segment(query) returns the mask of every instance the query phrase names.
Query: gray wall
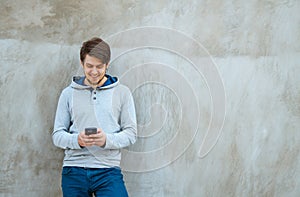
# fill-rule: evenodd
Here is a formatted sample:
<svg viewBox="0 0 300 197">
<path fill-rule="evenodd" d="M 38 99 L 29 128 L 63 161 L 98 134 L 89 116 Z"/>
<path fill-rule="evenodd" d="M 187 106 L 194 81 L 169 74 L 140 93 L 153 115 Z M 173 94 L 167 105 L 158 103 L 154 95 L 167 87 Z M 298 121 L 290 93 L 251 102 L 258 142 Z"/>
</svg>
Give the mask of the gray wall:
<svg viewBox="0 0 300 197">
<path fill-rule="evenodd" d="M 248 1 L 165 1 L 103 1 L 97 0 L 77 1 L 1 0 L 0 14 L 0 105 L 0 152 L 0 196 L 61 196 L 60 185 L 60 174 L 63 151 L 53 146 L 51 136 L 57 100 L 61 90 L 70 82 L 72 75 L 81 73 L 78 54 L 81 42 L 93 36 L 102 36 L 112 45 L 113 56 L 109 72 L 120 77 L 122 82 L 131 88 L 136 104 L 139 127 L 139 139 L 135 145 L 125 150 L 122 165 L 127 188 L 131 196 L 300 196 L 300 132 L 300 5 L 299 1 L 262 1 L 258 0 Z"/>
</svg>

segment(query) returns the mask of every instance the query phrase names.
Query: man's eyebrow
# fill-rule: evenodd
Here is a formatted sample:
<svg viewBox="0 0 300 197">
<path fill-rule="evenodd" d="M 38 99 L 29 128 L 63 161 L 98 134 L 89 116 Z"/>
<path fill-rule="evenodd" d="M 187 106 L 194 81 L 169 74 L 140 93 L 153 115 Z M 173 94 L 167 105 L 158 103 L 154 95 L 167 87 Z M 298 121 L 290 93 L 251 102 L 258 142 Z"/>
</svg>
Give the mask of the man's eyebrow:
<svg viewBox="0 0 300 197">
<path fill-rule="evenodd" d="M 95 65 L 89 63 L 85 63 L 88 65 L 95 66 L 101 66 L 105 64 L 103 63 Z"/>
</svg>

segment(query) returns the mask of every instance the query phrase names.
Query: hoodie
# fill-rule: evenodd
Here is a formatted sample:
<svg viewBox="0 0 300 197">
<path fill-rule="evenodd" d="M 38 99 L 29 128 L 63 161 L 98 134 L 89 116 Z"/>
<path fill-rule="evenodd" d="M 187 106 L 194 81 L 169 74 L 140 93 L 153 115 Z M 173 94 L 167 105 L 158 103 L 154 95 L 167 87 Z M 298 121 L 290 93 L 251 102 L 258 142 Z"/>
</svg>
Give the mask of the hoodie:
<svg viewBox="0 0 300 197">
<path fill-rule="evenodd" d="M 133 98 L 129 88 L 119 83 L 119 78 L 106 75 L 107 80 L 102 86 L 95 89 L 89 86 L 83 85 L 84 77 L 73 77 L 71 84 L 62 91 L 58 102 L 52 138 L 55 146 L 65 149 L 65 154 L 63 166 L 72 166 L 90 168 L 101 168 L 120 167 L 121 153 L 120 149 L 135 143 L 137 134 L 136 116 Z M 85 147 L 81 147 L 78 143 L 78 136 L 81 131 L 88 127 L 94 127 L 101 128 L 106 134 L 106 143 L 104 147 L 95 146 Z"/>
</svg>

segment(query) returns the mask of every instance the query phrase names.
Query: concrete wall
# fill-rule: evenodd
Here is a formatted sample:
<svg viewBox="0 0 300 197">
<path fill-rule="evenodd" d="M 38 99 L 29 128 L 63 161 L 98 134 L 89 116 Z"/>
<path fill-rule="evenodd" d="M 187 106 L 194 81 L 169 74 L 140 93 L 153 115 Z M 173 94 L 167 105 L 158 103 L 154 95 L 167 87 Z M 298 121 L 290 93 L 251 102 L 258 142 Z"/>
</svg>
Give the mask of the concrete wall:
<svg viewBox="0 0 300 197">
<path fill-rule="evenodd" d="M 102 36 L 113 46 L 113 57 L 109 73 L 120 76 L 123 83 L 132 89 L 136 104 L 139 126 L 139 140 L 135 145 L 125 150 L 122 163 L 125 179 L 130 196 L 283 196 L 300 196 L 300 77 L 300 4 L 298 0 L 274 1 L 241 1 L 199 1 L 195 0 L 185 1 L 117 1 L 99 0 L 75 1 L 1 0 L 0 14 L 0 105 L 0 154 L 0 196 L 61 196 L 60 185 L 60 174 L 63 152 L 52 145 L 51 136 L 57 100 L 61 90 L 69 83 L 72 75 L 80 72 L 78 52 L 81 42 L 93 36 Z"/>
</svg>

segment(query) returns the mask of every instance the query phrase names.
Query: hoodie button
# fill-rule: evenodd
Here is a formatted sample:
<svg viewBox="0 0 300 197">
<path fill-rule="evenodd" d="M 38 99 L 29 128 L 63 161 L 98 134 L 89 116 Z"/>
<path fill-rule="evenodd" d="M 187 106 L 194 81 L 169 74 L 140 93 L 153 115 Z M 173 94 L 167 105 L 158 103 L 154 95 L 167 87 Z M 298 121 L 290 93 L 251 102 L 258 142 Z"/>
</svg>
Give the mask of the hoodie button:
<svg viewBox="0 0 300 197">
<path fill-rule="evenodd" d="M 94 100 L 96 100 L 96 97 L 93 97 Z"/>
</svg>

